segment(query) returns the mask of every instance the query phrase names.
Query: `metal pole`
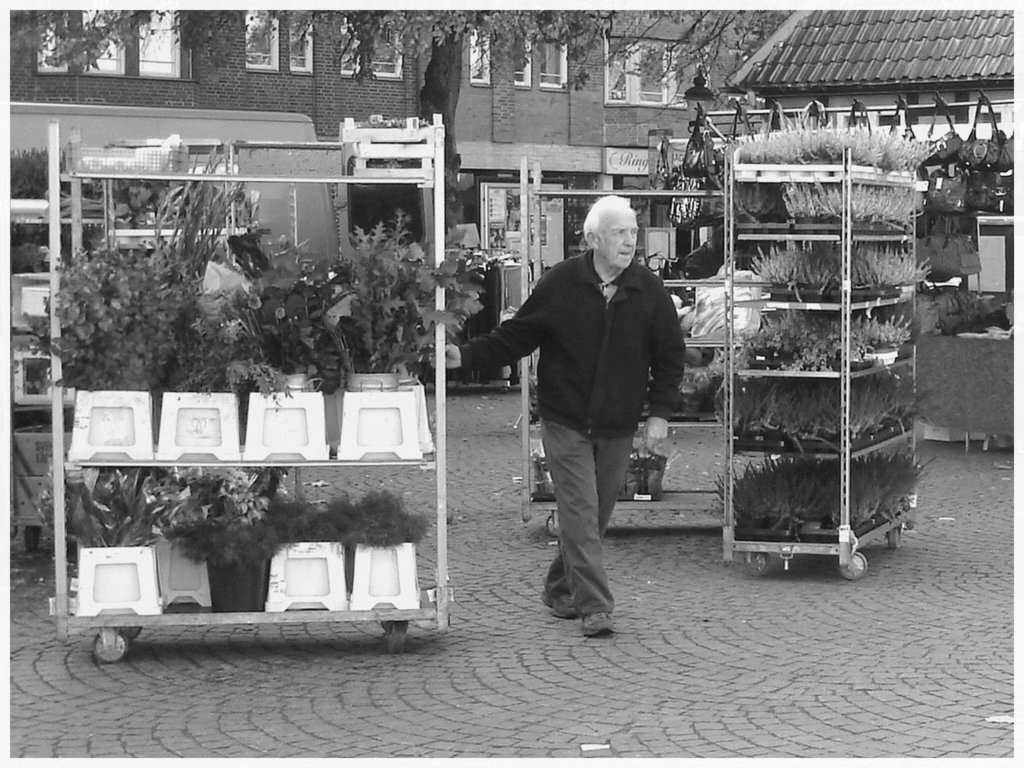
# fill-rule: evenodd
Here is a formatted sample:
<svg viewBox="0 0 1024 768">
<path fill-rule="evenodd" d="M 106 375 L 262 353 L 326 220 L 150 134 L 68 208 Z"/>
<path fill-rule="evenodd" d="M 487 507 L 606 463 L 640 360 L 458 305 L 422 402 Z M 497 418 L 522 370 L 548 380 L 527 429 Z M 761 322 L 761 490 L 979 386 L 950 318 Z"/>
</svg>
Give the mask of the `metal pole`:
<svg viewBox="0 0 1024 768">
<path fill-rule="evenodd" d="M 840 407 L 841 411 L 839 468 L 840 484 L 839 564 L 843 568 L 851 562 L 853 536 L 850 524 L 850 397 L 851 319 L 852 203 L 852 154 L 850 149 L 845 149 L 843 157 L 843 173 L 842 188 L 843 218 L 841 244 L 842 274 L 841 291 L 841 303 L 840 391 Z"/>
<path fill-rule="evenodd" d="M 51 404 L 53 509 L 54 519 L 55 591 L 56 636 L 61 641 L 67 641 L 69 615 L 66 537 L 66 513 L 64 459 L 65 455 L 64 436 L 64 402 L 61 360 L 55 353 L 51 351 L 52 400 Z M 50 121 L 48 155 L 48 209 L 49 261 L 50 335 L 52 339 L 59 339 L 61 330 L 58 315 L 61 260 L 60 215 L 60 132 L 58 121 Z M 80 200 L 78 223 L 80 227 Z"/>
<path fill-rule="evenodd" d="M 447 632 L 449 624 L 449 596 L 447 550 L 447 448 L 445 347 L 447 342 L 445 325 L 438 322 L 435 326 L 435 427 L 436 431 L 435 446 L 437 524 L 436 592 L 438 632 Z M 434 264 L 437 268 L 443 263 L 445 256 L 445 136 L 445 129 L 440 114 L 434 114 L 433 185 Z M 435 308 L 440 311 L 445 308 L 446 300 L 444 288 L 439 286 L 435 288 Z"/>
<path fill-rule="evenodd" d="M 530 382 L 530 370 L 529 357 L 524 357 L 519 361 L 520 373 L 520 389 L 521 413 L 520 424 L 521 454 L 523 459 L 522 478 L 522 485 L 520 489 L 521 509 L 521 517 L 524 522 L 528 522 L 532 516 L 530 506 L 533 483 L 532 479 L 533 475 L 532 457 L 530 451 L 530 398 L 529 394 Z M 523 214 L 521 228 L 523 235 L 520 240 L 520 293 L 521 301 L 525 301 L 529 291 L 529 275 L 530 265 L 529 250 L 530 215 L 531 208 L 528 203 L 530 199 L 528 177 L 528 158 L 524 155 L 521 160 L 520 173 L 520 198 Z"/>
<path fill-rule="evenodd" d="M 734 527 L 733 494 L 734 475 L 733 416 L 733 401 L 735 385 L 734 296 L 735 251 L 734 180 L 733 167 L 737 150 L 726 151 L 724 203 L 724 242 L 726 327 L 724 354 L 726 358 L 723 399 L 724 467 L 723 522 L 723 560 L 729 563 L 733 558 Z"/>
</svg>

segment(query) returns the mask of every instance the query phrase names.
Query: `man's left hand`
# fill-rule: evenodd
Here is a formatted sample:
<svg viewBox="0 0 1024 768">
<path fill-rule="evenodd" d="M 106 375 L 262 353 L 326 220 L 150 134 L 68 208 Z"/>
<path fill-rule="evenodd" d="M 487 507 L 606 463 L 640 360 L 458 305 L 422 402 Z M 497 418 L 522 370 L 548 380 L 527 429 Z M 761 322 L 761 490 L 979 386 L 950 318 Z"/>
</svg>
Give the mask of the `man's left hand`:
<svg viewBox="0 0 1024 768">
<path fill-rule="evenodd" d="M 665 418 L 659 417 L 649 417 L 646 422 L 644 432 L 644 445 L 648 452 L 653 452 L 656 446 L 668 437 L 668 422 Z"/>
</svg>

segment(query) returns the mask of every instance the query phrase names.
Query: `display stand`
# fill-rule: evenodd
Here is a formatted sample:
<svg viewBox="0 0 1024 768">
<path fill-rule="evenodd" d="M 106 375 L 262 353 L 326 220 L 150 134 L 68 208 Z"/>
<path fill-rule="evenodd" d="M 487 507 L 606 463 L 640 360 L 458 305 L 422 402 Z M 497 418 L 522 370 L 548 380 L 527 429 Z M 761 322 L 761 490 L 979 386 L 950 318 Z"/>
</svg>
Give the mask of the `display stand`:
<svg viewBox="0 0 1024 768">
<path fill-rule="evenodd" d="M 100 172 L 83 170 L 72 163 L 61 175 L 62 144 L 59 123 L 51 122 L 49 132 L 49 212 L 51 253 L 60 254 L 59 207 L 61 180 L 71 182 L 72 246 L 77 250 L 82 244 L 81 179 L 88 178 L 105 180 L 142 178 L 182 183 L 199 181 L 221 183 L 285 182 L 291 184 L 413 184 L 432 194 L 432 233 L 434 265 L 440 265 L 444 257 L 444 129 L 440 115 L 434 115 L 432 124 L 421 126 L 414 119 L 401 129 L 357 127 L 349 120 L 340 128 L 340 142 L 244 142 L 244 148 L 282 156 L 282 162 L 258 173 L 240 172 L 234 145 L 229 146 L 229 163 L 211 172 L 179 170 L 150 171 L 114 170 Z M 55 546 L 56 591 L 51 603 L 58 638 L 65 641 L 71 633 L 99 630 L 93 650 L 101 661 L 118 661 L 127 651 L 128 643 L 142 627 L 160 627 L 347 622 L 380 622 L 390 651 L 402 651 L 409 622 L 444 633 L 448 630 L 450 597 L 447 556 L 446 372 L 444 366 L 435 367 L 435 443 L 433 455 L 417 460 L 325 461 L 119 461 L 117 466 L 288 466 L 298 474 L 301 467 L 349 468 L 357 471 L 370 466 L 435 470 L 436 479 L 436 524 L 437 546 L 434 585 L 418 591 L 418 607 L 378 607 L 368 610 L 292 610 L 277 612 L 179 612 L 148 616 L 107 616 L 79 617 L 72 614 L 68 588 L 68 567 L 65 546 Z M 54 508 L 55 541 L 62 542 L 67 538 L 64 481 L 64 429 L 61 388 L 55 385 L 53 402 Z M 418 168 L 368 168 L 363 158 L 406 158 L 419 158 Z M 435 354 L 443 358 L 445 327 L 439 323 L 434 330 Z M 346 173 L 344 164 L 320 162 L 326 157 L 333 159 L 344 157 L 356 158 L 354 171 Z M 55 302 L 51 302 L 50 329 L 54 339 L 61 334 Z M 50 275 L 50 296 L 58 296 L 60 274 L 55 268 Z M 54 382 L 61 379 L 60 360 L 55 355 L 51 361 Z M 435 289 L 435 308 L 444 309 L 444 289 Z M 77 462 L 76 467 L 103 466 L 103 462 Z M 74 142 L 70 158 L 83 157 Z M 312 159 L 296 164 L 295 158 L 305 155 Z M 297 173 L 288 170 L 294 166 L 303 169 Z"/>
<path fill-rule="evenodd" d="M 648 512 L 671 513 L 674 526 L 683 527 L 717 527 L 721 525 L 721 515 L 711 508 L 716 504 L 714 488 L 666 488 L 660 498 L 620 500 L 615 504 L 620 520 L 632 513 Z M 635 198 L 672 200 L 681 197 L 722 198 L 723 192 L 695 190 L 558 190 L 540 186 L 541 170 L 538 164 L 534 167 L 531 180 L 527 158 L 523 158 L 520 173 L 520 193 L 526 202 L 525 216 L 530 223 L 529 231 L 535 231 L 533 222 L 540 222 L 541 200 L 549 198 L 597 198 L 612 194 Z M 523 522 L 531 520 L 535 512 L 547 513 L 546 528 L 549 535 L 558 536 L 557 504 L 553 500 L 539 500 L 534 497 L 538 478 L 534 464 L 530 433 L 530 389 L 528 385 L 534 365 L 533 355 L 520 360 L 521 415 L 519 421 L 521 437 L 523 480 L 520 496 Z M 540 277 L 542 266 L 539 238 L 523 238 L 520 271 L 520 284 L 522 295 L 527 296 Z M 691 429 L 716 429 L 722 431 L 721 440 L 725 441 L 724 425 L 714 419 L 686 419 L 676 416 L 669 421 L 669 441 Z M 699 287 L 725 286 L 723 280 L 711 278 L 702 280 L 665 279 L 664 284 L 670 291 Z M 723 348 L 724 338 L 712 339 L 689 338 L 686 342 L 688 348 Z"/>
<path fill-rule="evenodd" d="M 909 429 L 889 439 L 855 450 L 851 443 L 851 379 L 882 374 L 897 366 L 916 372 L 916 358 L 912 345 L 909 357 L 892 364 L 855 371 L 851 369 L 851 326 L 854 314 L 914 301 L 913 286 L 902 286 L 899 296 L 854 302 L 851 297 L 851 263 L 854 242 L 894 242 L 914 251 L 913 210 L 906 210 L 902 232 L 872 232 L 853 227 L 852 204 L 854 184 L 906 189 L 916 186 L 913 173 L 884 173 L 874 168 L 853 165 L 849 149 L 845 151 L 842 164 L 802 165 L 747 165 L 736 162 L 739 149 L 726 157 L 726 222 L 727 348 L 735 341 L 732 307 L 747 303 L 734 300 L 737 242 L 828 242 L 841 244 L 842 275 L 838 301 L 758 301 L 765 310 L 839 314 L 841 327 L 839 371 L 736 369 L 736 356 L 728 355 L 725 380 L 725 422 L 727 429 L 724 493 L 723 557 L 730 562 L 737 553 L 743 553 L 749 573 L 762 575 L 780 561 L 786 567 L 795 554 L 837 556 L 841 576 L 854 581 L 865 574 L 868 560 L 860 550 L 867 543 L 884 537 L 891 549 L 899 546 L 902 528 L 911 523 L 917 496 L 908 502 L 909 509 L 895 513 L 892 518 L 854 527 L 851 523 L 850 460 L 875 452 L 914 443 L 914 429 Z M 810 378 L 838 380 L 840 450 L 799 454 L 823 461 L 839 462 L 839 529 L 793 541 L 769 530 L 762 538 L 738 534 L 734 510 L 735 464 L 741 453 L 735 446 L 734 402 L 737 379 L 770 378 L 791 381 Z M 789 225 L 749 223 L 738 225 L 735 205 L 737 184 L 776 184 L 789 182 L 841 185 L 843 213 L 841 226 L 809 224 L 799 230 Z M 781 449 L 774 447 L 763 450 L 777 455 Z"/>
</svg>

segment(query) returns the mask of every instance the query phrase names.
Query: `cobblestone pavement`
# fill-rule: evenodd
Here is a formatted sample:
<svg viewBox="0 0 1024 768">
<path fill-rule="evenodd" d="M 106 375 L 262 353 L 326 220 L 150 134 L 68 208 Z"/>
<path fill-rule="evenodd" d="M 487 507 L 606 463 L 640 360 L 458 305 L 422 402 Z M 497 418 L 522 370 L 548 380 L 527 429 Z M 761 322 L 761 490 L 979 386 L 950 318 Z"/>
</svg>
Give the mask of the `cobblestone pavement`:
<svg viewBox="0 0 1024 768">
<path fill-rule="evenodd" d="M 553 552 L 542 515 L 522 522 L 514 477 L 522 475 L 515 422 L 519 393 L 473 391 L 449 397 L 450 580 L 456 596 L 450 633 L 411 627 L 405 654 L 388 655 L 378 626 L 367 623 L 146 629 L 121 664 L 98 665 L 91 656 L 92 634 L 57 642 L 45 599 L 54 593 L 50 554 L 14 552 L 11 569 L 10 730 L 12 757 L 645 757 L 740 758 L 1011 757 L 1013 753 L 1012 454 L 937 442 L 919 442 L 919 455 L 928 462 L 915 529 L 904 533 L 902 549 L 868 548 L 869 572 L 857 583 L 841 579 L 833 557 L 798 556 L 788 571 L 753 578 L 737 563 L 723 563 L 720 529 L 659 528 L 657 516 L 614 530 L 607 543 L 608 566 L 617 602 L 615 635 L 585 640 L 577 622 L 553 619 L 539 601 L 540 581 Z M 385 484 L 403 492 L 412 507 L 432 508 L 433 472 L 322 473 L 323 491 Z M 712 488 L 720 442 L 706 436 L 680 440 L 675 465 Z M 432 583 L 433 541 L 420 546 L 421 581 Z"/>
</svg>

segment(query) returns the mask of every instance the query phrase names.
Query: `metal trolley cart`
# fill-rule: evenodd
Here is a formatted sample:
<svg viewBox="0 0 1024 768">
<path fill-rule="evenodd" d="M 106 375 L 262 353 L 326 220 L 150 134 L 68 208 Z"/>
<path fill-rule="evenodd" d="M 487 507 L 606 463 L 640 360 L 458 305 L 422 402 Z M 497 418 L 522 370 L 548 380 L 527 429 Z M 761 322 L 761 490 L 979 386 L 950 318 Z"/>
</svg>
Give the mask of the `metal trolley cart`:
<svg viewBox="0 0 1024 768">
<path fill-rule="evenodd" d="M 854 524 L 851 513 L 851 467 L 856 459 L 909 444 L 913 452 L 914 436 L 912 427 L 864 446 L 855 446 L 851 438 L 851 382 L 864 377 L 891 375 L 901 371 L 914 377 L 916 361 L 913 347 L 898 361 L 857 371 L 851 368 L 851 328 L 854 318 L 884 307 L 913 304 L 914 285 L 896 286 L 889 297 L 854 300 L 851 291 L 851 261 L 853 248 L 859 243 L 887 243 L 914 254 L 913 206 L 902 212 L 903 226 L 897 230 L 867 227 L 853 221 L 852 202 L 855 186 L 913 191 L 916 179 L 912 173 L 884 172 L 872 167 L 853 165 L 848 148 L 841 163 L 826 165 L 748 165 L 737 162 L 738 150 L 727 157 L 726 224 L 727 335 L 729 348 L 735 341 L 731 306 L 746 303 L 734 301 L 734 274 L 739 243 L 783 244 L 816 242 L 838 244 L 841 250 L 842 277 L 838 296 L 819 300 L 759 301 L 762 310 L 778 312 L 829 313 L 840 320 L 840 358 L 837 370 L 737 369 L 736 356 L 727 356 L 725 419 L 727 430 L 724 494 L 723 556 L 729 562 L 740 552 L 751 575 L 760 575 L 799 554 L 838 556 L 839 573 L 848 580 L 857 580 L 866 573 L 867 559 L 861 550 L 867 543 L 884 538 L 890 549 L 899 547 L 903 528 L 912 526 L 916 495 L 910 493 L 891 516 L 876 516 Z M 770 531 L 754 537 L 753 531 L 738 529 L 734 504 L 737 462 L 743 454 L 794 456 L 839 464 L 838 528 L 789 539 Z M 737 382 L 755 379 L 769 379 L 791 383 L 806 379 L 831 380 L 838 384 L 839 438 L 838 450 L 821 447 L 738 448 L 734 422 Z M 738 185 L 784 184 L 790 183 L 840 188 L 843 214 L 840 224 L 738 223 L 736 200 Z"/>
<path fill-rule="evenodd" d="M 669 201 L 682 197 L 701 198 L 723 198 L 722 191 L 688 190 L 598 190 L 548 189 L 541 186 L 541 170 L 538 163 L 530 172 L 527 158 L 523 158 L 521 166 L 520 192 L 530 232 L 538 231 L 542 217 L 542 201 L 546 199 L 595 199 L 612 193 L 630 198 Z M 630 499 L 620 500 L 616 506 L 622 518 L 633 512 L 657 511 L 671 514 L 676 524 L 683 526 L 718 527 L 721 523 L 721 515 L 712 509 L 717 503 L 714 488 L 664 488 L 658 499 L 641 489 Z M 535 512 L 547 513 L 546 528 L 549 535 L 558 536 L 557 504 L 538 490 L 541 480 L 535 457 L 537 434 L 531 435 L 530 383 L 534 360 L 525 357 L 520 363 L 521 399 L 520 427 L 523 468 L 523 479 L 520 491 L 523 522 L 531 520 Z M 541 265 L 540 238 L 523 237 L 520 267 L 521 295 L 526 296 L 539 278 Z M 702 418 L 679 415 L 669 423 L 669 442 L 689 429 L 722 430 L 721 440 L 726 440 L 725 426 L 712 416 Z M 665 286 L 671 291 L 726 285 L 722 279 L 710 278 L 701 280 L 665 279 Z M 687 348 L 724 348 L 725 336 L 718 338 L 687 338 Z"/>
<path fill-rule="evenodd" d="M 62 150 L 59 122 L 51 122 L 49 132 L 49 237 L 51 253 L 60 254 L 60 183 L 70 182 L 72 214 L 72 249 L 75 253 L 82 245 L 82 179 L 121 180 L 144 178 L 171 182 L 254 183 L 284 183 L 295 187 L 304 184 L 401 184 L 418 186 L 433 205 L 424 204 L 425 228 L 432 238 L 435 265 L 444 259 L 444 128 L 438 114 L 428 126 L 410 118 L 403 127 L 358 127 L 349 119 L 341 126 L 339 142 L 240 142 L 228 145 L 229 161 L 212 172 L 94 171 L 75 166 L 77 134 L 72 136 L 71 162 L 63 172 L 60 166 Z M 206 464 L 182 461 L 118 461 L 116 466 L 289 466 L 297 473 L 304 467 L 364 469 L 369 466 L 386 466 L 401 470 L 433 470 L 436 478 L 436 557 L 434 586 L 420 590 L 419 607 L 398 609 L 379 605 L 371 610 L 288 610 L 280 612 L 178 612 L 155 615 L 123 615 L 75 616 L 71 608 L 66 548 L 65 464 L 65 417 L 62 407 L 62 387 L 54 385 L 52 419 L 54 470 L 53 474 L 56 590 L 51 603 L 58 638 L 63 641 L 72 633 L 97 631 L 93 652 L 99 661 L 114 662 L 124 658 L 131 640 L 144 628 L 160 627 L 342 622 L 379 622 L 384 630 L 388 651 L 403 651 L 409 622 L 444 634 L 448 629 L 451 597 L 447 561 L 446 371 L 443 365 L 435 368 L 434 453 L 419 460 L 369 461 L 236 461 Z M 272 160 L 259 164 L 259 170 L 247 173 L 241 159 L 246 151 L 257 151 Z M 443 357 L 445 327 L 437 325 L 434 340 L 437 357 Z M 50 268 L 50 296 L 57 297 L 60 280 L 59 269 Z M 60 336 L 59 320 L 51 306 L 50 331 L 54 339 Z M 51 360 L 52 380 L 61 380 L 60 360 L 55 355 Z M 438 309 L 444 308 L 444 290 L 438 287 L 434 298 Z M 77 462 L 78 467 L 101 466 L 103 462 Z"/>
</svg>

